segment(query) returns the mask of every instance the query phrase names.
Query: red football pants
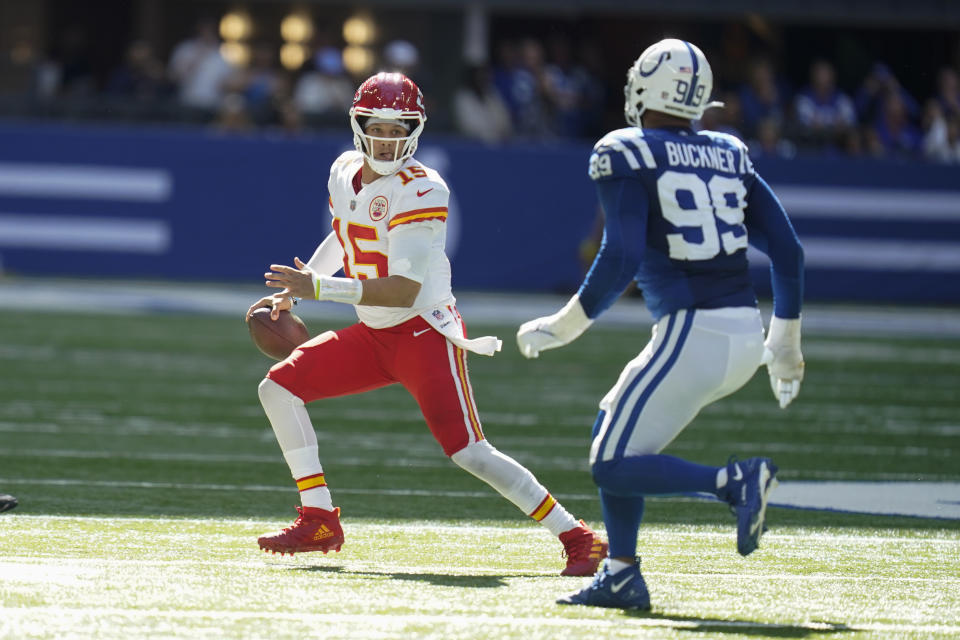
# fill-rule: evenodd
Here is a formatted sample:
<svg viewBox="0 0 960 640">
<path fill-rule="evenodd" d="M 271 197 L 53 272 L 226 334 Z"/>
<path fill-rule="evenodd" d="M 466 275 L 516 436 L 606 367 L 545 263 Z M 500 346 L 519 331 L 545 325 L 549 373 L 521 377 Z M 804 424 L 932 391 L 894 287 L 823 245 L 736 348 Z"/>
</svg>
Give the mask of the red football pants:
<svg viewBox="0 0 960 640">
<path fill-rule="evenodd" d="M 293 351 L 289 357 L 271 368 L 268 377 L 307 403 L 319 399 L 358 393 L 396 383 L 402 384 L 415 398 L 433 435 L 449 457 L 472 442 L 484 439 L 469 379 L 465 351 L 452 344 L 419 316 L 401 324 L 384 329 L 371 329 L 361 322 L 336 332 L 326 332 L 311 339 Z"/>
</svg>

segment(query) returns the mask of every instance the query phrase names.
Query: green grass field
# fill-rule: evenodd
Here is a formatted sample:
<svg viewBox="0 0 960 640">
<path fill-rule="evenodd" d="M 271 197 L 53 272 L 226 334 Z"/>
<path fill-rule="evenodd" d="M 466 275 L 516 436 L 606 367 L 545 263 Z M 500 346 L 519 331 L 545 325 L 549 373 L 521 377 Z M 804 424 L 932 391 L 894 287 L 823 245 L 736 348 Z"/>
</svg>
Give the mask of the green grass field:
<svg viewBox="0 0 960 640">
<path fill-rule="evenodd" d="M 430 436 L 411 398 L 400 387 L 311 405 L 328 481 L 342 512 L 347 541 L 339 555 L 268 556 L 257 549 L 256 536 L 292 523 L 297 496 L 255 392 L 269 362 L 252 347 L 240 316 L 27 313 L 8 309 L 0 318 L 0 492 L 19 496 L 21 507 L 0 517 L 0 638 L 492 638 L 736 637 L 947 638 L 960 636 L 960 521 L 771 508 L 761 549 L 746 559 L 736 555 L 732 518 L 724 505 L 687 499 L 650 500 L 639 546 L 655 609 L 648 615 L 554 605 L 554 598 L 580 586 L 582 579 L 560 577 L 560 544 L 491 490 L 450 463 Z M 709 464 L 722 464 L 729 454 L 774 456 L 784 480 L 877 480 L 959 482 L 958 445 L 960 406 L 960 345 L 954 340 L 806 335 L 804 346 L 808 373 L 799 400 L 785 412 L 776 406 L 764 376 L 705 411 L 667 452 Z M 585 458 L 597 401 L 614 381 L 624 361 L 642 348 L 648 332 L 596 327 L 573 345 L 528 363 L 515 352 L 512 327 L 470 326 L 474 335 L 493 331 L 505 339 L 505 351 L 494 358 L 471 358 L 472 380 L 488 439 L 529 467 L 572 512 L 599 528 L 603 524 Z M 313 320 L 312 332 L 328 328 Z"/>
</svg>

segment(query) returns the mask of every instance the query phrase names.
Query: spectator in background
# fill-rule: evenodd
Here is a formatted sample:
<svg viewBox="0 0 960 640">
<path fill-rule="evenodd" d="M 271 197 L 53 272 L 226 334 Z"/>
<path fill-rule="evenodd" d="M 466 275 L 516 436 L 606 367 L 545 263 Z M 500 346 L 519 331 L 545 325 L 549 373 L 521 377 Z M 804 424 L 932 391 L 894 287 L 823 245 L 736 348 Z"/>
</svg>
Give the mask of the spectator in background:
<svg viewBox="0 0 960 640">
<path fill-rule="evenodd" d="M 433 65 L 423 65 L 420 51 L 414 43 L 400 38 L 389 42 L 385 45 L 382 54 L 383 63 L 382 70 L 400 73 L 414 80 L 423 92 L 424 105 L 427 110 L 434 114 L 431 118 L 431 125 L 442 129 L 453 128 L 453 124 L 450 120 L 449 110 L 438 108 L 434 102 L 437 92 L 434 88 L 433 71 Z"/>
<path fill-rule="evenodd" d="M 786 89 L 776 80 L 773 67 L 770 61 L 765 58 L 759 58 L 752 63 L 750 67 L 748 83 L 740 88 L 739 94 L 743 121 L 744 134 L 748 136 L 755 135 L 757 125 L 762 120 L 772 118 L 782 127 L 784 123 L 787 111 L 788 98 Z"/>
<path fill-rule="evenodd" d="M 120 97 L 126 97 L 138 102 L 149 103 L 166 97 L 171 89 L 167 80 L 163 63 L 156 57 L 150 44 L 143 40 L 135 40 L 128 46 L 123 63 L 111 72 L 107 86 L 107 93 Z"/>
<path fill-rule="evenodd" d="M 550 62 L 543 67 L 543 90 L 552 106 L 553 123 L 552 128 L 560 137 L 575 138 L 582 135 L 583 127 L 581 106 L 583 98 L 574 67 L 574 62 L 569 39 L 562 34 L 554 34 L 549 41 Z"/>
<path fill-rule="evenodd" d="M 49 55 L 37 65 L 34 82 L 36 96 L 43 100 L 53 100 L 63 98 L 90 98 L 96 94 L 97 89 L 87 32 L 80 25 L 70 25 L 66 27 Z"/>
<path fill-rule="evenodd" d="M 503 142 L 512 136 L 512 127 L 509 110 L 493 84 L 491 71 L 487 65 L 472 65 L 467 68 L 464 82 L 454 95 L 453 107 L 455 127 L 461 134 L 491 144 Z"/>
<path fill-rule="evenodd" d="M 410 77 L 411 74 L 417 75 L 420 64 L 420 56 L 419 51 L 413 43 L 405 40 L 393 40 L 384 47 L 383 56 L 384 60 L 385 70 L 395 72 L 401 73 Z"/>
<path fill-rule="evenodd" d="M 608 131 L 605 120 L 606 92 L 606 87 L 602 77 L 604 70 L 604 64 L 603 55 L 598 46 L 591 42 L 587 41 L 580 44 L 578 55 L 578 63 L 574 70 L 574 74 L 580 91 L 581 101 L 580 108 L 583 127 L 582 135 L 595 140 Z"/>
<path fill-rule="evenodd" d="M 796 146 L 793 142 L 782 137 L 781 126 L 780 122 L 774 118 L 767 118 L 760 121 L 755 128 L 755 137 L 749 141 L 748 147 L 751 158 L 755 159 L 764 157 L 785 158 L 791 158 L 795 156 L 797 151 Z"/>
<path fill-rule="evenodd" d="M 912 118 L 920 117 L 919 106 L 914 98 L 905 90 L 886 64 L 877 61 L 873 66 L 858 90 L 855 99 L 855 106 L 859 121 L 863 124 L 871 125 L 880 117 L 885 96 L 891 93 L 899 93 Z"/>
<path fill-rule="evenodd" d="M 810 66 L 810 84 L 797 95 L 795 102 L 795 109 L 799 127 L 798 133 L 805 142 L 820 147 L 831 148 L 846 148 L 847 139 L 855 133 L 856 115 L 852 99 L 837 88 L 835 70 L 832 64 L 825 60 L 817 60 Z"/>
<path fill-rule="evenodd" d="M 245 97 L 240 92 L 232 92 L 225 95 L 220 104 L 213 124 L 216 130 L 227 133 L 240 133 L 252 130 L 255 126 L 254 120 L 248 108 Z"/>
<path fill-rule="evenodd" d="M 253 46 L 251 60 L 249 66 L 234 73 L 228 83 L 231 89 L 243 96 L 247 111 L 256 123 L 262 125 L 276 120 L 276 110 L 283 87 L 281 75 L 276 63 L 276 55 L 274 49 L 266 43 L 258 43 Z"/>
<path fill-rule="evenodd" d="M 743 139 L 743 136 L 739 128 L 742 121 L 742 112 L 738 93 L 731 91 L 726 91 L 720 97 L 724 107 L 706 110 L 699 121 L 698 130 L 706 130 L 722 132 Z"/>
<path fill-rule="evenodd" d="M 575 60 L 570 40 L 566 35 L 556 34 L 549 40 L 550 62 L 544 67 L 543 90 L 548 102 L 551 106 L 553 119 L 552 128 L 557 135 L 567 138 L 591 137 L 604 133 L 603 112 L 605 88 L 595 72 L 599 64 L 599 52 L 587 43 L 580 48 L 580 60 Z"/>
<path fill-rule="evenodd" d="M 890 93 L 885 97 L 880 117 L 872 128 L 868 129 L 868 147 L 871 153 L 876 156 L 899 156 L 912 157 L 917 155 L 921 148 L 922 138 L 920 130 L 911 122 L 904 102 L 898 93 Z"/>
<path fill-rule="evenodd" d="M 924 135 L 923 133 L 922 149 L 924 157 L 937 162 L 948 163 L 960 163 L 960 117 L 946 114 L 939 100 L 935 98 L 928 101 L 924 112 L 923 123 Z"/>
<path fill-rule="evenodd" d="M 960 79 L 955 69 L 948 67 L 943 67 L 938 73 L 936 98 L 945 116 L 960 117 Z"/>
<path fill-rule="evenodd" d="M 293 103 L 309 119 L 322 119 L 335 116 L 338 120 L 342 120 L 342 115 L 351 106 L 355 89 L 351 80 L 347 77 L 343 64 L 341 51 L 334 46 L 324 46 L 317 49 L 297 80 L 293 92 Z"/>
<path fill-rule="evenodd" d="M 542 45 L 534 38 L 526 38 L 518 46 L 517 64 L 510 70 L 507 87 L 507 103 L 512 109 L 514 129 L 518 135 L 525 138 L 542 139 L 554 136 L 552 125 L 552 107 L 545 89 L 546 83 L 544 53 Z"/>
<path fill-rule="evenodd" d="M 513 75 L 519 67 L 519 50 L 518 43 L 512 40 L 500 40 L 496 46 L 496 62 L 492 68 L 493 83 L 507 107 L 513 121 L 515 122 L 518 108 L 513 99 L 512 92 Z"/>
<path fill-rule="evenodd" d="M 226 91 L 226 87 L 234 72 L 232 65 L 222 56 L 215 23 L 211 21 L 203 20 L 197 24 L 195 36 L 181 42 L 173 49 L 168 66 L 168 72 L 171 79 L 177 87 L 179 100 L 184 107 L 203 113 L 212 113 L 217 110 Z"/>
</svg>

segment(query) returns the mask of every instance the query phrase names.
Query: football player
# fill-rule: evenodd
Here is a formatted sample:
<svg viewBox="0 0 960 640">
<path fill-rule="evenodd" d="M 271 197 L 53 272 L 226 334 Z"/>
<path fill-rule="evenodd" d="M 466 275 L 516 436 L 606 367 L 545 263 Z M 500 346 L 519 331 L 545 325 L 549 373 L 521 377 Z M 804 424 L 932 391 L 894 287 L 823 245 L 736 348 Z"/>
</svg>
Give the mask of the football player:
<svg viewBox="0 0 960 640">
<path fill-rule="evenodd" d="M 587 526 L 570 515 L 527 469 L 492 446 L 484 436 L 468 373 L 467 352 L 492 355 L 500 349 L 500 340 L 490 336 L 469 339 L 451 291 L 451 270 L 444 248 L 450 191 L 439 174 L 413 157 L 426 119 L 421 92 L 412 81 L 400 73 L 380 73 L 361 83 L 349 112 L 356 150 L 343 153 L 332 165 L 328 185 L 332 231 L 306 263 L 295 257 L 293 266 L 274 264 L 265 275 L 267 286 L 282 290 L 258 301 L 249 308 L 270 307 L 274 318 L 299 297 L 353 304 L 360 322 L 339 331 L 323 333 L 300 346 L 285 360 L 272 367 L 259 387 L 259 396 L 299 490 L 302 504 L 293 526 L 258 539 L 263 550 L 285 553 L 338 550 L 345 538 L 319 458 L 317 439 L 304 404 L 320 399 L 361 392 L 396 383 L 402 384 L 415 398 L 435 439 L 453 462 L 484 481 L 561 539 L 567 559 L 562 575 L 592 575 L 606 553 L 606 543 Z M 342 267 L 345 277 L 333 276 Z"/>
<path fill-rule="evenodd" d="M 797 396 L 805 367 L 800 348 L 800 318 L 803 283 L 803 251 L 787 215 L 771 189 L 753 169 L 745 144 L 731 135 L 694 129 L 693 124 L 711 106 L 712 71 L 701 50 L 688 42 L 668 38 L 646 49 L 627 73 L 625 115 L 629 127 L 613 131 L 596 143 L 588 165 L 606 217 L 602 246 L 576 295 L 557 313 L 523 323 L 517 337 L 520 350 L 529 359 L 575 340 L 635 279 L 655 320 L 651 341 L 622 371 L 616 383 L 601 401 L 590 451 L 591 470 L 600 494 L 609 543 L 609 557 L 589 585 L 557 602 L 631 609 L 648 609 L 651 601 L 635 553 L 645 496 L 694 492 L 712 493 L 732 506 L 737 516 L 737 550 L 744 556 L 754 551 L 764 530 L 765 511 L 778 467 L 768 458 L 730 459 L 725 466 L 705 466 L 660 453 L 705 406 L 741 388 L 765 361 L 775 397 L 783 409 Z M 762 321 L 748 272 L 747 243 L 766 253 L 771 261 L 774 309 L 765 343 Z"/>
</svg>

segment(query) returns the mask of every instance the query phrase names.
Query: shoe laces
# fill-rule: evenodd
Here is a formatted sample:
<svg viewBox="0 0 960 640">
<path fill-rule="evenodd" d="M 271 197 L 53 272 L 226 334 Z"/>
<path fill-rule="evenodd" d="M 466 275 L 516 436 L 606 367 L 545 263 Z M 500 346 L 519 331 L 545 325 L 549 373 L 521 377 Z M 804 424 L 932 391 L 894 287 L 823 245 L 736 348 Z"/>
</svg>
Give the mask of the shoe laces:
<svg viewBox="0 0 960 640">
<path fill-rule="evenodd" d="M 298 517 L 292 525 L 283 529 L 282 532 L 288 532 L 294 530 L 302 524 L 304 520 L 304 512 L 302 507 L 295 507 L 298 513 Z"/>
<path fill-rule="evenodd" d="M 588 535 L 584 535 L 572 542 L 569 547 L 565 546 L 561 553 L 562 558 L 578 557 L 583 556 L 588 556 L 594 545 L 597 541 L 594 532 L 588 531 Z"/>
</svg>

